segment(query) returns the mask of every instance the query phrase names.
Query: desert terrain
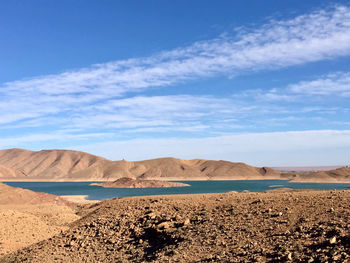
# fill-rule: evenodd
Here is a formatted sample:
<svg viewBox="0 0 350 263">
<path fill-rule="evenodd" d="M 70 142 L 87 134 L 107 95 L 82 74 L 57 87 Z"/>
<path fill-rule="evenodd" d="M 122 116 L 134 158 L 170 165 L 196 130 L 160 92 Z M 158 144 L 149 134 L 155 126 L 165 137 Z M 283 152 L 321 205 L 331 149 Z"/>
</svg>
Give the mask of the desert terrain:
<svg viewBox="0 0 350 263">
<path fill-rule="evenodd" d="M 262 193 L 232 192 L 221 194 L 209 194 L 116 198 L 99 202 L 87 201 L 84 196 L 56 196 L 8 186 L 0 183 L 0 262 L 350 262 L 350 190 L 336 191 L 295 190 L 279 188 Z M 162 187 L 185 186 L 169 180 L 215 180 L 286 179 L 298 182 L 350 182 L 350 167 L 342 167 L 333 170 L 303 173 L 281 172 L 265 167 L 259 168 L 240 163 L 196 159 L 188 160 L 165 158 L 136 162 L 112 161 L 86 153 L 62 150 L 51 150 L 36 152 L 17 149 L 0 151 L 0 179 L 51 181 L 105 181 L 99 185 L 105 187 Z"/>
<path fill-rule="evenodd" d="M 292 182 L 338 182 L 340 177 L 342 181 L 346 182 L 350 182 L 350 167 L 346 166 L 347 167 L 343 167 L 332 170 L 325 171 L 321 171 L 310 173 L 301 173 L 292 178 L 291 179 Z"/>
<path fill-rule="evenodd" d="M 184 160 L 173 158 L 162 158 L 135 162 L 121 161 L 112 161 L 96 156 L 87 153 L 67 150 L 55 150 L 31 151 L 20 149 L 0 150 L 0 165 L 7 168 L 11 169 L 12 173 L 0 173 L 0 179 L 7 181 L 113 181 L 125 177 L 142 180 L 161 180 L 165 181 L 174 180 L 228 180 L 261 179 L 259 178 L 272 179 L 279 178 L 280 172 L 265 167 L 261 168 L 254 167 L 243 163 L 234 163 L 226 161 L 215 161 L 198 159 L 190 160 Z"/>
<path fill-rule="evenodd" d="M 158 196 L 111 199 L 92 205 L 85 206 L 79 213 L 80 219 L 71 224 L 68 229 L 48 239 L 19 250 L 2 258 L 0 262 L 350 262 L 350 191 L 301 191 L 285 189 L 280 189 L 263 193 L 237 193 L 171 196 Z"/>
<path fill-rule="evenodd" d="M 44 193 L 38 193 L 24 189 L 11 187 L 0 183 L 0 220 L 1 224 L 0 231 L 0 256 L 45 239 L 49 238 L 59 233 L 68 229 L 69 224 L 80 218 L 76 213 L 77 205 L 57 196 Z"/>
<path fill-rule="evenodd" d="M 266 167 L 256 167 L 238 162 L 207 160 L 200 159 L 186 160 L 171 158 L 163 158 L 132 162 L 123 160 L 119 161 L 111 161 L 101 157 L 82 152 L 66 150 L 53 150 L 31 151 L 20 149 L 9 149 L 7 150 L 0 150 L 0 180 L 5 181 L 115 181 L 121 178 L 128 178 L 140 180 L 174 181 L 189 180 L 251 180 L 280 179 L 291 180 L 297 182 L 340 182 L 338 183 L 350 182 L 350 177 L 348 169 L 342 170 L 337 169 L 331 174 L 324 171 L 314 173 L 282 172 Z"/>
</svg>

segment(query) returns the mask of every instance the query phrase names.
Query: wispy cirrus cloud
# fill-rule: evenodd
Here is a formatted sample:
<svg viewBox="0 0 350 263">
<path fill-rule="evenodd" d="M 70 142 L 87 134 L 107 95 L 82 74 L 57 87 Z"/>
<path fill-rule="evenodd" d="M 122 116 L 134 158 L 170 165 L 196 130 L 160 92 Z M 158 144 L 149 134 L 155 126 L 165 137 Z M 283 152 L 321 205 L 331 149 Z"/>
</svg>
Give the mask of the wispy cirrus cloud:
<svg viewBox="0 0 350 263">
<path fill-rule="evenodd" d="M 234 105 L 232 100 L 228 98 L 218 98 L 211 96 L 175 95 L 170 95 L 166 96 L 139 96 L 110 100 L 104 103 L 87 107 L 81 110 L 84 114 L 73 116 L 67 127 L 74 127 L 87 128 L 100 127 L 120 129 L 137 129 L 137 131 L 169 131 L 170 129 L 179 130 L 198 130 L 209 129 L 208 125 L 202 124 L 205 122 L 212 124 L 217 121 L 221 122 L 229 116 L 250 111 L 253 106 Z M 196 125 L 196 129 L 192 128 Z"/>
<path fill-rule="evenodd" d="M 94 65 L 90 67 L 63 73 L 4 83 L 1 87 L 0 93 L 5 102 L 19 105 L 36 115 L 42 115 L 76 109 L 77 104 L 81 105 L 94 103 L 131 92 L 139 91 L 147 88 L 166 86 L 191 79 L 209 77 L 220 74 L 238 75 L 243 72 L 279 68 L 332 58 L 350 54 L 350 8 L 346 6 L 337 6 L 324 10 L 320 10 L 284 21 L 272 21 L 258 28 L 241 30 L 234 35 L 196 43 L 190 46 L 167 51 L 144 58 L 139 58 Z M 53 107 L 56 103 L 60 107 Z"/>
<path fill-rule="evenodd" d="M 35 142 L 44 142 L 48 141 L 63 142 L 71 140 L 77 141 L 78 140 L 82 140 L 86 142 L 94 138 L 104 137 L 105 138 L 111 138 L 113 134 L 107 133 L 81 133 L 75 132 L 73 133 L 67 130 L 61 130 L 50 133 L 39 133 L 14 136 L 7 138 L 0 138 L 0 148 L 13 147 L 22 147 L 22 145 L 29 144 Z"/>
<path fill-rule="evenodd" d="M 346 98 L 350 97 L 350 72 L 335 72 L 325 75 L 316 77 L 311 80 L 302 81 L 295 83 L 287 85 L 287 87 L 283 87 L 278 89 L 274 88 L 266 90 L 258 89 L 248 90 L 234 96 L 236 97 L 240 96 L 243 97 L 249 97 L 264 101 L 273 101 L 296 102 L 301 101 L 306 99 L 311 102 L 315 98 L 318 100 L 327 96 L 331 95 L 335 97 L 346 99 Z"/>
<path fill-rule="evenodd" d="M 311 93 L 307 82 L 291 85 L 285 93 L 275 90 L 253 94 L 251 101 L 236 97 L 219 98 L 214 95 L 170 95 L 156 96 L 134 95 L 149 88 L 166 88 L 172 85 L 198 79 L 220 76 L 230 77 L 262 70 L 271 70 L 350 55 L 350 7 L 337 5 L 323 10 L 319 10 L 287 20 L 271 21 L 257 28 L 244 28 L 215 39 L 198 42 L 188 46 L 144 57 L 93 65 L 89 67 L 60 73 L 4 83 L 0 87 L 0 123 L 2 128 L 13 128 L 54 126 L 55 130 L 72 128 L 97 134 L 92 130 L 110 129 L 139 132 L 183 131 L 200 132 L 223 132 L 233 127 L 239 129 L 243 126 L 253 125 L 249 119 L 264 114 L 281 114 L 279 120 L 291 120 L 293 111 L 283 105 L 266 104 L 266 101 L 296 101 L 298 94 Z M 347 91 L 345 87 L 348 75 L 343 74 L 343 83 L 336 83 L 345 96 Z M 327 90 L 321 83 L 324 79 L 313 83 L 314 90 Z M 336 77 L 329 77 L 329 89 L 336 81 Z M 236 120 L 248 119 L 239 125 Z M 300 107 L 299 112 L 305 109 Z"/>
<path fill-rule="evenodd" d="M 314 80 L 307 81 L 303 81 L 295 84 L 293 84 L 288 87 L 290 91 L 296 94 L 317 95 L 330 95 L 346 97 L 350 97 L 350 72 L 338 72 L 336 73 L 332 73 L 321 77 Z"/>
</svg>

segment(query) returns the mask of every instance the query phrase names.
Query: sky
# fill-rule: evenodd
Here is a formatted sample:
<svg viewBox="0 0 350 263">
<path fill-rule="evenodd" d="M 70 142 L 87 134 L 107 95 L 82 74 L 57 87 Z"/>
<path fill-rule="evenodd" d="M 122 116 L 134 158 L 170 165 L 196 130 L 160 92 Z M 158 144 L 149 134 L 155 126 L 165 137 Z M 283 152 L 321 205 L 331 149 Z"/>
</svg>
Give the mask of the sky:
<svg viewBox="0 0 350 263">
<path fill-rule="evenodd" d="M 14 0 L 0 2 L 0 149 L 21 148 L 32 150 L 51 149 L 68 149 L 84 151 L 114 160 L 126 159 L 132 161 L 163 157 L 190 159 L 199 158 L 247 163 L 258 166 L 299 166 L 344 165 L 350 163 L 350 7 L 349 1 L 310 0 L 306 1 L 279 0 L 223 0 L 219 1 L 203 0 L 149 1 L 79 0 L 74 1 Z"/>
</svg>

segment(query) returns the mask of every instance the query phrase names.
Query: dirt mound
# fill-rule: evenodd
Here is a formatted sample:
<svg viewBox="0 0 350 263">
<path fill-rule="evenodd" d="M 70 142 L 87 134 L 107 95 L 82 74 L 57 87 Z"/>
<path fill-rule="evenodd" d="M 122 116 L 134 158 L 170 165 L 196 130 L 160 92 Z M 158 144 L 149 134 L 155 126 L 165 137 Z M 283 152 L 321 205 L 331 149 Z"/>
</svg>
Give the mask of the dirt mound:
<svg viewBox="0 0 350 263">
<path fill-rule="evenodd" d="M 43 240 L 47 239 L 61 232 L 68 229 L 68 224 L 80 218 L 75 213 L 76 206 L 72 203 L 65 200 L 57 196 L 44 193 L 37 193 L 26 189 L 16 188 L 0 183 L 0 220 L 1 224 L 0 231 L 0 254 L 4 254 Z"/>
<path fill-rule="evenodd" d="M 346 166 L 348 167 L 342 167 L 337 169 L 326 171 L 322 171 L 306 174 L 298 174 L 290 181 L 297 182 L 301 181 L 304 182 L 327 182 L 331 183 L 332 182 L 349 182 L 350 184 L 350 167 Z"/>
<path fill-rule="evenodd" d="M 79 218 L 73 208 L 65 206 L 59 206 L 48 204 L 43 204 L 39 205 L 18 205 L 14 206 L 6 205 L 0 205 L 0 219 L 1 223 L 0 234 L 0 254 L 4 254 L 15 251 L 26 246 L 45 240 L 68 229 L 68 225 L 74 221 L 78 220 Z"/>
<path fill-rule="evenodd" d="M 113 182 L 97 183 L 93 183 L 90 185 L 95 185 L 104 187 L 105 188 L 160 188 L 177 187 L 181 187 L 190 186 L 187 184 L 177 182 L 173 182 L 154 180 L 144 180 L 134 179 L 126 177 L 123 177 Z"/>
<path fill-rule="evenodd" d="M 48 203 L 56 205 L 71 205 L 73 204 L 64 199 L 57 196 L 45 193 L 38 193 L 30 190 L 19 188 L 12 187 L 2 183 L 0 183 L 0 205 L 12 205 L 37 204 L 41 204 Z"/>
<path fill-rule="evenodd" d="M 108 162 L 106 159 L 82 152 L 66 150 L 53 150 L 31 151 L 19 149 L 0 150 L 0 164 L 9 168 L 19 171 L 22 175 L 32 177 L 59 178 L 102 163 Z M 17 173 L 16 176 L 20 176 Z"/>
<path fill-rule="evenodd" d="M 74 223 L 71 229 L 50 239 L 31 246 L 3 259 L 7 262 L 21 262 L 29 258 L 31 262 L 192 262 L 348 262 L 350 258 L 350 227 L 349 223 L 350 213 L 350 191 L 294 191 L 282 193 L 219 194 L 153 197 L 142 197 L 111 199 L 90 207 L 85 212 L 86 216 Z"/>
</svg>

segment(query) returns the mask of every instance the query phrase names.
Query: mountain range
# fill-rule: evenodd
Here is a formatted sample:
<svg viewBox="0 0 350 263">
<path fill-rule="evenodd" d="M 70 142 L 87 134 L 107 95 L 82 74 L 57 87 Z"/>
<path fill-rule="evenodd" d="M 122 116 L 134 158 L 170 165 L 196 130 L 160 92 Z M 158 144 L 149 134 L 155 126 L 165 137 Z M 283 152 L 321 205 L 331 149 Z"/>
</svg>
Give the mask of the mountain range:
<svg viewBox="0 0 350 263">
<path fill-rule="evenodd" d="M 113 161 L 87 153 L 83 152 L 68 150 L 52 150 L 32 151 L 21 149 L 7 149 L 5 150 L 0 150 L 0 177 L 3 181 L 7 180 L 64 181 L 114 181 L 121 178 L 130 178 L 140 180 L 233 180 L 289 179 L 295 181 L 330 181 L 334 182 L 341 181 L 350 181 L 350 169 L 346 167 L 330 171 L 303 174 L 293 173 L 285 173 L 266 167 L 255 167 L 239 162 L 219 161 L 199 159 L 187 160 L 172 158 L 163 158 L 131 162 L 123 160 L 117 161 Z"/>
</svg>

